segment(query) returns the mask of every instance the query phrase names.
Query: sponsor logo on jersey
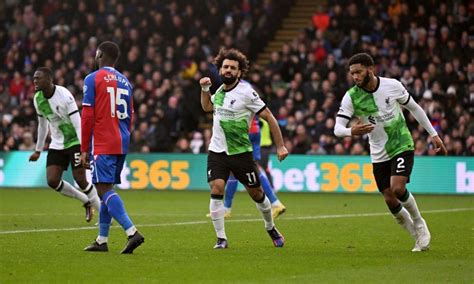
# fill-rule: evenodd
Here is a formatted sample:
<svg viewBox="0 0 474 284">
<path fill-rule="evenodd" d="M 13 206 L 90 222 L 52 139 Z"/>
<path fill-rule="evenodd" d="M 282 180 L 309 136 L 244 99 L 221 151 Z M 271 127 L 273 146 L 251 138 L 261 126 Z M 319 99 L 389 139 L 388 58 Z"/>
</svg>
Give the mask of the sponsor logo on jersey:
<svg viewBox="0 0 474 284">
<path fill-rule="evenodd" d="M 227 109 L 221 108 L 216 108 L 214 112 L 215 115 L 217 115 L 217 114 L 223 117 L 224 118 L 235 118 L 236 116 L 236 114 L 232 111 Z"/>
<path fill-rule="evenodd" d="M 377 122 L 382 123 L 386 121 L 388 121 L 394 119 L 395 117 L 394 113 L 388 113 L 380 116 L 376 116 L 374 117 Z"/>
</svg>

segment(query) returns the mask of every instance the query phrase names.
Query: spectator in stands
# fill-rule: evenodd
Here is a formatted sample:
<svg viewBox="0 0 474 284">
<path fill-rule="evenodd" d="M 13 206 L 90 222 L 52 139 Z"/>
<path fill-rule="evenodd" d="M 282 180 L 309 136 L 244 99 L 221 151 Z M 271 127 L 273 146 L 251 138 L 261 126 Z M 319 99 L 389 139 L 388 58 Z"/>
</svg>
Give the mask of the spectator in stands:
<svg viewBox="0 0 474 284">
<path fill-rule="evenodd" d="M 31 151 L 35 150 L 35 143 L 34 143 L 32 134 L 29 132 L 25 132 L 23 135 L 22 139 L 22 143 L 19 145 L 18 150 L 23 151 Z"/>
<path fill-rule="evenodd" d="M 336 140 L 333 136 L 322 135 L 325 121 L 333 117 L 344 91 L 352 85 L 345 66 L 348 57 L 362 49 L 377 58 L 377 73 L 394 77 L 402 82 L 448 139 L 452 139 L 459 149 L 449 152 L 472 155 L 473 119 L 458 119 L 474 112 L 474 65 L 471 59 L 474 47 L 474 39 L 470 34 L 470 16 L 467 1 L 439 3 L 433 0 L 423 3 L 404 1 L 372 1 L 370 6 L 365 7 L 352 1 L 330 1 L 315 13 L 316 25 L 309 19 L 307 28 L 272 54 L 269 63 L 262 66 L 255 64 L 256 57 L 273 35 L 294 1 L 255 1 L 239 0 L 231 5 L 229 1 L 181 1 L 167 0 L 155 6 L 155 1 L 124 4 L 120 1 L 112 7 L 115 2 L 94 4 L 88 1 L 68 2 L 53 0 L 30 4 L 26 1 L 6 1 L 4 27 L 8 34 L 0 40 L 4 43 L 0 55 L 0 106 L 1 132 L 0 148 L 5 150 L 18 149 L 23 136 L 15 137 L 13 131 L 34 132 L 36 120 L 23 103 L 30 101 L 33 94 L 28 78 L 37 67 L 46 65 L 55 69 L 55 81 L 64 82 L 80 102 L 84 75 L 93 70 L 95 52 L 98 40 L 113 39 L 120 44 L 124 55 L 118 66 L 133 82 L 136 113 L 135 129 L 148 127 L 151 131 L 140 131 L 141 139 L 133 138 L 131 148 L 135 151 L 155 151 L 172 152 L 177 139 L 184 136 L 191 141 L 194 132 L 202 132 L 204 144 L 208 143 L 208 128 L 213 115 L 203 115 L 196 100 L 195 79 L 212 72 L 207 58 L 218 51 L 221 45 L 230 45 L 248 49 L 253 68 L 246 79 L 255 84 L 272 112 L 279 115 L 279 122 L 287 136 L 287 144 L 294 143 L 297 125 L 303 125 L 312 144 L 320 143 L 319 148 L 333 154 Z M 365 151 L 368 141 L 362 137 L 347 143 L 343 140 L 342 145 L 346 153 L 360 153 L 359 143 Z M 423 133 L 417 133 L 414 142 L 427 140 Z M 229 40 L 228 34 L 238 36 L 238 41 Z M 295 117 L 297 110 L 303 113 L 304 119 Z M 416 134 L 416 121 L 409 130 Z M 411 117 L 406 116 L 409 127 Z M 303 95 L 303 105 L 298 91 Z"/>
<path fill-rule="evenodd" d="M 323 5 L 319 5 L 318 8 L 317 12 L 312 16 L 312 22 L 315 28 L 318 30 L 323 32 L 328 28 L 330 20 L 330 17 L 326 11 Z"/>
</svg>

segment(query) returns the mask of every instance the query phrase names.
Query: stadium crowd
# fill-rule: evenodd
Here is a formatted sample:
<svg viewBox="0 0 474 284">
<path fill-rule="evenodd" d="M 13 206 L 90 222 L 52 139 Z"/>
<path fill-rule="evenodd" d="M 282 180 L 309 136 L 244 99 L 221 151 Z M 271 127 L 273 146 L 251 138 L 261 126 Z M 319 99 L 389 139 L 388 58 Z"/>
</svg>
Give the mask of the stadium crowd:
<svg viewBox="0 0 474 284">
<path fill-rule="evenodd" d="M 94 69 L 94 58 L 97 45 L 104 40 L 113 40 L 121 46 L 122 55 L 117 68 L 130 78 L 134 87 L 135 124 L 130 151 L 135 152 L 178 152 L 205 153 L 210 139 L 212 114 L 206 114 L 201 110 L 198 79 L 204 76 L 215 76 L 212 60 L 220 47 L 235 47 L 247 54 L 251 61 L 251 70 L 245 79 L 254 85 L 278 120 L 288 149 L 293 154 L 313 154 L 360 155 L 369 153 L 367 137 L 347 137 L 340 140 L 333 135 L 334 118 L 345 91 L 353 85 L 345 65 L 351 54 L 367 51 L 376 60 L 376 74 L 399 79 L 423 108 L 446 144 L 450 155 L 474 155 L 474 31 L 471 17 L 473 6 L 467 1 L 380 1 L 376 0 L 330 1 L 315 13 L 310 24 L 291 41 L 283 45 L 280 51 L 272 53 L 270 62 L 262 67 L 255 63 L 257 55 L 272 37 L 294 1 L 250 0 L 226 0 L 112 1 L 59 1 L 55 0 L 29 1 L 11 0 L 0 6 L 0 63 L 0 151 L 34 150 L 37 122 L 32 100 L 34 93 L 32 75 L 37 67 L 46 66 L 53 70 L 56 84 L 65 86 L 76 96 L 77 104 L 81 107 L 83 78 Z M 436 155 L 424 130 L 407 114 L 406 118 L 415 142 L 415 154 L 420 155 Z"/>
</svg>

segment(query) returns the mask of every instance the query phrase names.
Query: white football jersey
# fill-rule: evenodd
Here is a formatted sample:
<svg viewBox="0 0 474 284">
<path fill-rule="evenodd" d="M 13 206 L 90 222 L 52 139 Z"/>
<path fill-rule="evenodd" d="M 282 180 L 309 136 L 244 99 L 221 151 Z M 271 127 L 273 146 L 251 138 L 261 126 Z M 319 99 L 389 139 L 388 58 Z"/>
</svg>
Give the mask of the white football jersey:
<svg viewBox="0 0 474 284">
<path fill-rule="evenodd" d="M 42 91 L 36 91 L 34 98 L 34 105 L 38 115 L 47 119 L 51 135 L 51 143 L 49 147 L 50 149 L 63 150 L 75 145 L 80 145 L 79 135 L 71 122 L 70 115 L 78 112 L 78 108 L 72 94 L 64 87 L 55 84 L 55 90 L 53 96 L 50 98 L 45 98 Z"/>
<path fill-rule="evenodd" d="M 249 139 L 248 133 L 251 120 L 255 114 L 263 110 L 266 106 L 256 91 L 252 88 L 250 84 L 241 80 L 234 88 L 228 91 L 224 91 L 222 84 L 213 96 L 210 97 L 214 107 L 213 128 L 213 132 L 209 146 L 209 150 L 217 153 L 224 152 L 229 155 L 233 155 L 252 151 L 252 145 Z"/>
<path fill-rule="evenodd" d="M 369 139 L 371 159 L 374 163 L 386 161 L 403 152 L 410 150 L 414 150 L 414 143 L 410 132 L 406 124 L 401 105 L 407 104 L 411 98 L 409 94 L 402 84 L 398 80 L 381 77 L 377 77 L 378 85 L 374 92 L 369 92 L 357 86 L 353 87 L 347 91 L 342 100 L 337 116 L 350 119 L 354 116 L 359 117 L 363 123 L 371 123 L 375 125 L 374 130 L 368 134 Z"/>
</svg>

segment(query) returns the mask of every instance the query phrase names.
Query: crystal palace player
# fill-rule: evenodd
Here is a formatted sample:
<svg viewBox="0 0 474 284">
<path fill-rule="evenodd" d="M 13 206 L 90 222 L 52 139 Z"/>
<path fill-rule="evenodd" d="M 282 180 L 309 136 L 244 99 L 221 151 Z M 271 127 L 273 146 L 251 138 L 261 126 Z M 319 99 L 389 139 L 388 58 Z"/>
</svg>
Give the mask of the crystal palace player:
<svg viewBox="0 0 474 284">
<path fill-rule="evenodd" d="M 100 69 L 86 76 L 84 83 L 84 92 L 82 122 L 82 130 L 81 159 L 83 166 L 92 170 L 92 180 L 96 187 L 102 202 L 99 215 L 99 235 L 94 243 L 84 249 L 88 251 L 108 251 L 107 244 L 111 218 L 115 218 L 125 231 L 128 237 L 128 241 L 121 253 L 130 253 L 144 242 L 144 237 L 139 233 L 126 212 L 121 198 L 113 189 L 114 184 L 120 184 L 120 176 L 129 147 L 133 108 L 132 87 L 127 78 L 114 68 L 120 53 L 119 46 L 115 42 L 106 41 L 99 45 L 95 59 Z"/>
</svg>

